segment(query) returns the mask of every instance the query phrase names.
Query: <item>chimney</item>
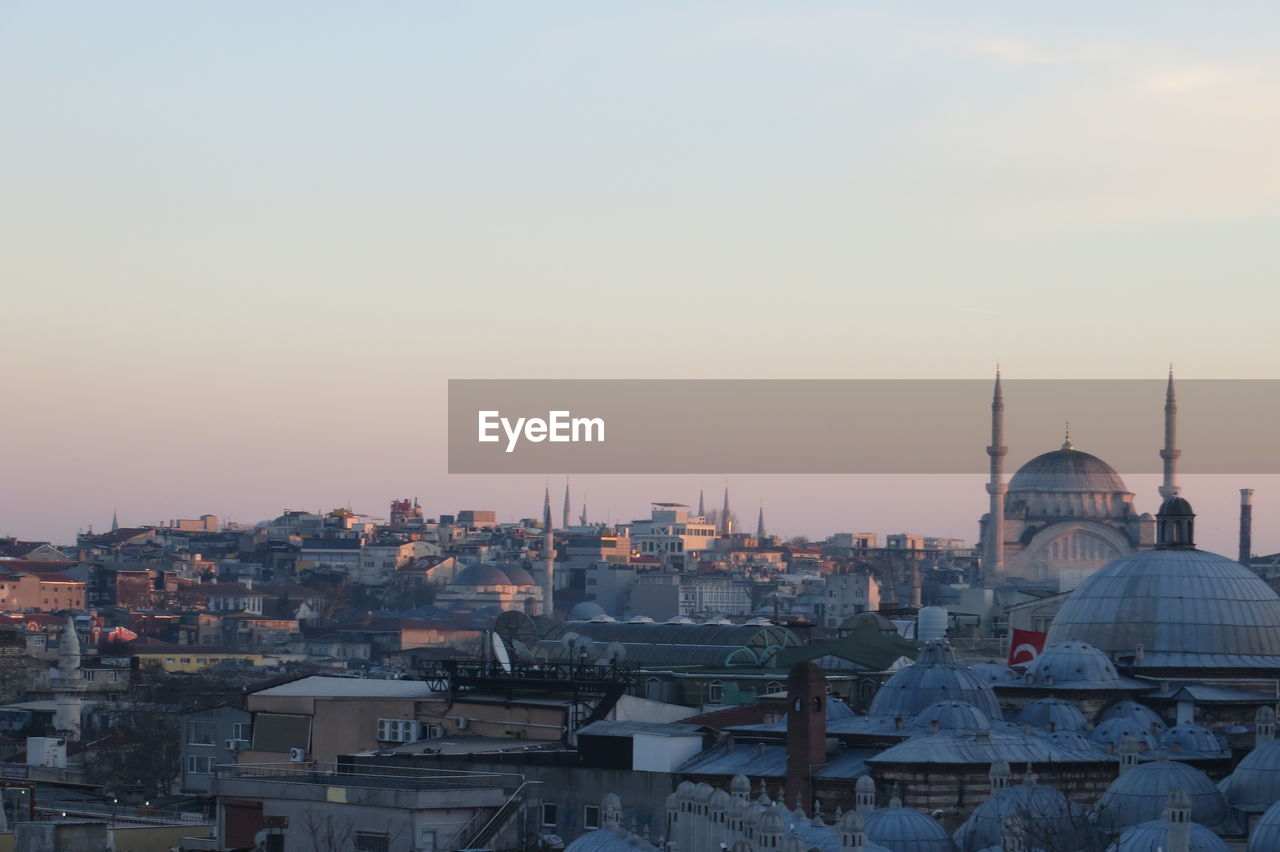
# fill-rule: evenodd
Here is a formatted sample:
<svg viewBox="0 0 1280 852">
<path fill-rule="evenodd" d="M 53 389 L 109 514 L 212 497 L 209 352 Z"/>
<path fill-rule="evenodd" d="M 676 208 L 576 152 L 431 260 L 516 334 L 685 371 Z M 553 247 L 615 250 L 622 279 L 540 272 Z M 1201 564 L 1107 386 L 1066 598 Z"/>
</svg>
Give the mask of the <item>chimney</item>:
<svg viewBox="0 0 1280 852">
<path fill-rule="evenodd" d="M 1247 566 L 1251 563 L 1252 547 L 1251 535 L 1252 513 L 1252 501 L 1253 489 L 1240 489 L 1241 499 L 1239 527 L 1239 562 Z"/>
<path fill-rule="evenodd" d="M 786 741 L 787 759 L 785 794 L 785 804 L 789 809 L 802 808 L 807 812 L 811 811 L 813 803 L 812 773 L 827 764 L 826 743 L 827 679 L 821 668 L 811 662 L 804 662 L 793 667 L 788 676 L 788 715 Z"/>
<path fill-rule="evenodd" d="M 912 560 L 912 607 L 918 611 L 922 606 L 922 587 L 919 560 Z"/>
</svg>

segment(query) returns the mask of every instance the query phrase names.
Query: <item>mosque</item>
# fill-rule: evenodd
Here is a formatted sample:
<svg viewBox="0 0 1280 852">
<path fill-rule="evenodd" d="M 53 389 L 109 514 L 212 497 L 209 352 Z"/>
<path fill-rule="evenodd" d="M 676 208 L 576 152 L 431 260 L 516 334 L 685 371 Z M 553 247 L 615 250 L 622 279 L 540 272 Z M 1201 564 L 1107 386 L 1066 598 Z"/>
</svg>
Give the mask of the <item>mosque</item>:
<svg viewBox="0 0 1280 852">
<path fill-rule="evenodd" d="M 992 440 L 986 451 L 990 457 L 989 510 L 980 520 L 980 551 L 983 557 L 985 586 L 994 586 L 1013 576 L 1072 588 L 1080 578 L 1121 556 L 1154 546 L 1155 522 L 1150 514 L 1138 512 L 1121 476 L 1103 460 L 1074 446 L 1069 433 L 1059 449 L 1036 456 L 1021 467 L 1006 485 L 1004 478 L 1004 404 L 1001 380 L 997 373 L 992 404 Z M 1181 452 L 1176 447 L 1176 398 L 1173 377 L 1170 372 L 1165 402 L 1165 445 L 1160 454 L 1164 462 L 1164 482 L 1160 489 L 1162 500 L 1177 494 L 1176 462 Z"/>
</svg>

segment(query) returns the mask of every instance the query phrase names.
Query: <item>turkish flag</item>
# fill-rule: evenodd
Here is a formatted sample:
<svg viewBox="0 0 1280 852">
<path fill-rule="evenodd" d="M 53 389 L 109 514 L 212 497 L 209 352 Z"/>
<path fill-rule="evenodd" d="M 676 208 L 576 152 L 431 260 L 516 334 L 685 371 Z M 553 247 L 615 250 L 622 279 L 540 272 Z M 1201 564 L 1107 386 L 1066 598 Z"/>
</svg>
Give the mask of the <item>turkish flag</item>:
<svg viewBox="0 0 1280 852">
<path fill-rule="evenodd" d="M 1013 629 L 1010 642 L 1008 665 L 1012 666 L 1031 663 L 1043 651 L 1047 633 L 1017 629 Z"/>
</svg>

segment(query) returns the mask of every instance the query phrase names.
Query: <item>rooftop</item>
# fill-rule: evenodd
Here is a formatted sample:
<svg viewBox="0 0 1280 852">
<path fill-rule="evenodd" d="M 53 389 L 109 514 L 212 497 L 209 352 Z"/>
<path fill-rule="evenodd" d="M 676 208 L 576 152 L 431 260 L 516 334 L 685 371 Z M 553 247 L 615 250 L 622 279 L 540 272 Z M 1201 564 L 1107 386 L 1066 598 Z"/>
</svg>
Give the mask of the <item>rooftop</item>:
<svg viewBox="0 0 1280 852">
<path fill-rule="evenodd" d="M 394 698 L 425 698 L 434 695 L 427 683 L 422 681 L 311 676 L 252 693 L 256 696 L 337 697 L 366 698 L 371 697 Z"/>
</svg>

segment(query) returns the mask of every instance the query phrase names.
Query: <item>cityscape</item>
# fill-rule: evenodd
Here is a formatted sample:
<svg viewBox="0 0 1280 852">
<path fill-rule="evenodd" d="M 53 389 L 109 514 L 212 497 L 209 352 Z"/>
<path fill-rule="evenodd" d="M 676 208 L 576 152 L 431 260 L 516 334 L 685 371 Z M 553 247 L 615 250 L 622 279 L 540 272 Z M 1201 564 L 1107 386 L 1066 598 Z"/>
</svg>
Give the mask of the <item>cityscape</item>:
<svg viewBox="0 0 1280 852">
<path fill-rule="evenodd" d="M 0 431 L 0 852 L 1280 852 L 1280 378 L 1275 346 L 1280 267 L 1280 8 L 1273 3 L 868 3 L 851 0 L 553 0 L 207 3 L 0 2 L 3 427 Z"/>
</svg>

